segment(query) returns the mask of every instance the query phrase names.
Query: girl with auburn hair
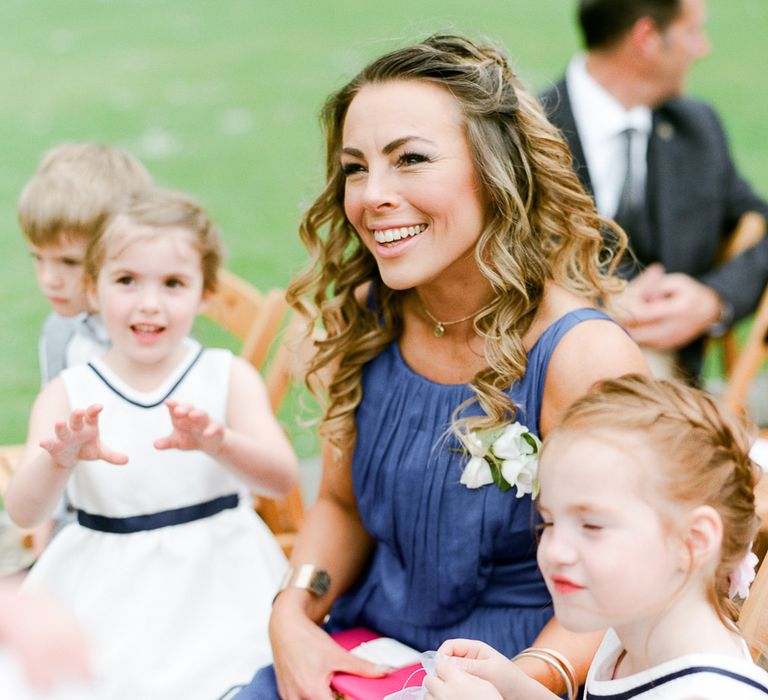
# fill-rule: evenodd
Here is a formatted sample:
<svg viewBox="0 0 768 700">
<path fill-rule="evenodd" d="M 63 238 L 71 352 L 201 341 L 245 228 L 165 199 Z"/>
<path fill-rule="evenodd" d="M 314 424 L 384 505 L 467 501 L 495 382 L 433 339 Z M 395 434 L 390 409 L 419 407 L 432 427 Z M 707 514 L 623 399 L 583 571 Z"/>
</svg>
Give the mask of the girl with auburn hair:
<svg viewBox="0 0 768 700">
<path fill-rule="evenodd" d="M 608 630 L 588 673 L 585 698 L 752 700 L 768 697 L 768 674 L 754 664 L 737 627 L 739 611 L 734 599 L 746 597 L 757 560 L 750 547 L 758 529 L 754 488 L 760 473 L 749 457 L 751 438 L 746 426 L 721 409 L 705 393 L 683 385 L 634 375 L 600 382 L 591 393 L 576 402 L 544 443 L 539 470 L 541 485 L 539 508 L 544 522 L 537 558 L 554 601 L 556 619 L 573 632 Z M 427 679 L 428 697 L 437 700 L 465 699 L 555 700 L 555 695 L 519 671 L 506 657 L 477 640 L 450 640 L 439 651 L 457 662 L 437 661 L 438 677 Z M 519 657 L 541 654 L 546 650 L 524 650 Z"/>
<path fill-rule="evenodd" d="M 552 618 L 551 601 L 536 565 L 530 494 L 511 463 L 528 463 L 539 439 L 558 422 L 562 410 L 599 378 L 646 370 L 641 354 L 623 330 L 596 307 L 622 285 L 610 275 L 624 244 L 624 233 L 601 219 L 573 173 L 568 148 L 512 71 L 502 51 L 457 36 L 439 35 L 376 59 L 328 101 L 322 114 L 327 146 L 327 185 L 303 218 L 300 234 L 312 257 L 308 268 L 288 288 L 292 303 L 321 334 L 309 367 L 308 383 L 323 401 L 324 472 L 317 502 L 308 513 L 292 557 L 293 568 L 275 602 L 270 626 L 275 666 L 261 670 L 238 698 L 331 698 L 330 681 L 335 671 L 379 677 L 389 670 L 346 653 L 328 634 L 361 625 L 423 651 L 459 633 L 483 639 L 512 654 L 536 641 L 558 648 L 584 671 L 598 642 L 566 633 Z M 559 692 L 560 678 L 546 663 L 526 658 L 525 670 Z M 494 449 L 513 458 L 491 464 L 481 457 L 503 431 L 506 439 Z M 613 247 L 600 235 L 602 226 L 613 233 Z"/>
</svg>

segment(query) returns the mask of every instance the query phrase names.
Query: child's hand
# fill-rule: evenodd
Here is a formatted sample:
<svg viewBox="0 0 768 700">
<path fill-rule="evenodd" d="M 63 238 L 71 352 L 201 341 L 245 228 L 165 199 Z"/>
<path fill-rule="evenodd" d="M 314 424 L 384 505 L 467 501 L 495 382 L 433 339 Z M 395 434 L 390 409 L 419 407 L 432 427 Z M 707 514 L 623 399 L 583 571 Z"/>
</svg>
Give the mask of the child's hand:
<svg viewBox="0 0 768 700">
<path fill-rule="evenodd" d="M 208 413 L 189 405 L 183 405 L 169 399 L 165 403 L 168 408 L 173 426 L 173 430 L 171 434 L 165 437 L 157 439 L 154 443 L 155 448 L 160 449 L 200 450 L 215 456 L 224 441 L 224 425 L 212 420 Z"/>
<path fill-rule="evenodd" d="M 558 698 L 543 686 L 525 673 L 507 658 L 489 645 L 479 641 L 463 639 L 453 639 L 443 643 L 438 650 L 436 669 L 438 678 L 444 678 L 446 686 L 453 692 L 455 682 L 456 694 L 434 694 L 435 698 L 471 697 L 486 698 L 495 698 L 502 697 L 506 700 L 526 700 Z M 464 674 L 485 682 L 491 686 L 496 695 L 490 694 L 487 689 L 481 694 L 479 685 L 476 693 L 469 693 L 463 696 L 459 690 L 470 687 L 462 676 L 453 673 L 460 668 Z"/>
<path fill-rule="evenodd" d="M 88 654 L 85 640 L 73 618 L 52 605 L 48 600 L 39 594 L 26 591 L 18 593 L 3 589 L 0 596 L 0 644 L 12 652 L 19 658 L 28 681 L 33 687 L 41 691 L 48 690 L 65 680 L 87 679 L 90 674 Z"/>
<path fill-rule="evenodd" d="M 436 675 L 427 676 L 424 681 L 424 685 L 427 690 L 427 698 L 431 700 L 465 700 L 469 698 L 476 700 L 502 700 L 502 696 L 492 683 L 460 669 L 458 664 L 453 663 L 454 659 L 446 659 L 437 657 L 436 670 Z"/>
<path fill-rule="evenodd" d="M 113 451 L 101 442 L 98 421 L 98 416 L 104 407 L 94 404 L 85 409 L 77 409 L 72 412 L 68 421 L 60 421 L 55 424 L 55 438 L 40 440 L 40 446 L 48 452 L 56 464 L 63 468 L 71 468 L 80 461 L 103 460 L 113 464 L 125 464 L 129 461 L 126 455 Z"/>
</svg>

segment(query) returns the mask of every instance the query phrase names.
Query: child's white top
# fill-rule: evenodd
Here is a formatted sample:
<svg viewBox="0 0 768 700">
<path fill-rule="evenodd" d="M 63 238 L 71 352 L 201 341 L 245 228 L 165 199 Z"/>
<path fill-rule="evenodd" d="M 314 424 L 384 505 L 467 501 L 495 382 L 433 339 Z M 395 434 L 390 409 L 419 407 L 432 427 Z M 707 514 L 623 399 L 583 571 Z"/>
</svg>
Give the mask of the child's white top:
<svg viewBox="0 0 768 700">
<path fill-rule="evenodd" d="M 272 661 L 267 627 L 272 601 L 287 563 L 271 532 L 253 511 L 247 489 L 230 471 L 202 451 L 156 450 L 153 441 L 170 433 L 171 423 L 165 398 L 192 404 L 225 423 L 233 356 L 228 350 L 202 350 L 196 341 L 187 340 L 187 355 L 156 390 L 142 393 L 127 385 L 100 360 L 63 371 L 61 375 L 72 408 L 98 403 L 105 407 L 99 418 L 102 439 L 110 448 L 129 455 L 129 464 L 117 466 L 100 461 L 79 462 L 67 487 L 73 506 L 93 515 L 114 518 L 150 515 L 207 502 L 238 492 L 240 505 L 194 521 L 124 534 L 95 530 L 76 522 L 66 526 L 47 548 L 27 578 L 27 585 L 42 587 L 77 617 L 91 641 L 97 697 L 112 700 L 214 700 L 234 685 L 248 683 L 255 669 Z"/>
<path fill-rule="evenodd" d="M 52 312 L 44 322 L 39 341 L 39 356 L 42 387 L 66 368 L 86 363 L 92 358 L 101 355 L 110 345 L 110 341 L 99 315 L 83 313 L 72 317 L 64 317 Z"/>
<path fill-rule="evenodd" d="M 186 357 L 161 385 L 151 392 L 139 392 L 128 385 L 99 358 L 91 360 L 89 364 L 62 373 L 71 409 L 84 408 L 97 402 L 103 406 L 100 422 L 100 439 L 112 449 L 130 456 L 130 463 L 124 467 L 114 467 L 101 462 L 80 462 L 68 483 L 68 496 L 74 507 L 94 514 L 113 517 L 143 515 L 191 505 L 236 492 L 248 493 L 246 487 L 233 473 L 223 468 L 215 459 L 200 451 L 156 450 L 153 441 L 172 432 L 172 422 L 164 401 L 168 398 L 206 410 L 214 421 L 225 424 L 232 353 L 223 349 L 204 349 L 193 339 L 185 339 Z"/>
<path fill-rule="evenodd" d="M 585 700 L 685 700 L 692 698 L 699 700 L 766 700 L 768 696 L 768 674 L 752 662 L 745 645 L 744 649 L 745 657 L 741 659 L 718 654 L 692 654 L 680 657 L 627 677 L 611 680 L 613 672 L 623 648 L 614 630 L 608 629 L 589 669 L 586 684 Z"/>
</svg>

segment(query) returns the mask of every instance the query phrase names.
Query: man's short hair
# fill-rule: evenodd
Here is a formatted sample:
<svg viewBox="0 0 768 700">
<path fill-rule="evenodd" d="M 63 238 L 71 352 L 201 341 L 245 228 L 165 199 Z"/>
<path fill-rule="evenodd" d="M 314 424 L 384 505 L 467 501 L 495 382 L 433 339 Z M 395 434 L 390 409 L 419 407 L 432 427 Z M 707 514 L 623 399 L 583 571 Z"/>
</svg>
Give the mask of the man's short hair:
<svg viewBox="0 0 768 700">
<path fill-rule="evenodd" d="M 609 47 L 623 38 L 635 23 L 642 17 L 650 17 L 661 32 L 678 17 L 682 10 L 682 0 L 579 0 L 578 19 L 581 28 L 585 46 L 589 49 Z"/>
</svg>

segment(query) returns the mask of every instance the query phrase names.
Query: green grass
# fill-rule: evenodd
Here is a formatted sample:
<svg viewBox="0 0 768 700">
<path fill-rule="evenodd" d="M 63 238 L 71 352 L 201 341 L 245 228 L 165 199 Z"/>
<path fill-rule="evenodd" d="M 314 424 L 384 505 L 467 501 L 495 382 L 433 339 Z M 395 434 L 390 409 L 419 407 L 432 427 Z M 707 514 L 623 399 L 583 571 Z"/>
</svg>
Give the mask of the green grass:
<svg viewBox="0 0 768 700">
<path fill-rule="evenodd" d="M 261 287 L 284 286 L 305 259 L 295 232 L 301 211 L 317 190 L 322 179 L 321 146 L 316 116 L 326 95 L 356 72 L 365 61 L 393 46 L 445 29 L 493 37 L 507 46 L 521 75 L 538 90 L 558 77 L 578 43 L 570 0 L 491 0 L 477 4 L 447 0 L 406 1 L 267 2 L 256 0 L 120 0 L 5 0 L 0 36 L 0 127 L 4 152 L 0 162 L 0 205 L 4 214 L 5 244 L 0 262 L 2 335 L 0 371 L 0 443 L 23 440 L 28 412 L 38 387 L 36 338 L 47 308 L 37 293 L 28 256 L 15 219 L 15 200 L 44 150 L 64 140 L 95 140 L 124 146 L 143 160 L 161 184 L 189 191 L 202 200 L 226 234 L 230 267 Z M 768 61 L 764 30 L 768 23 L 766 0 L 710 0 L 713 54 L 695 68 L 690 91 L 715 103 L 725 119 L 738 163 L 760 192 L 768 193 L 768 140 L 763 129 L 768 100 L 761 73 Z M 292 422 L 295 403 L 290 401 L 282 418 Z"/>
</svg>

